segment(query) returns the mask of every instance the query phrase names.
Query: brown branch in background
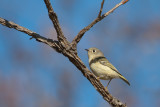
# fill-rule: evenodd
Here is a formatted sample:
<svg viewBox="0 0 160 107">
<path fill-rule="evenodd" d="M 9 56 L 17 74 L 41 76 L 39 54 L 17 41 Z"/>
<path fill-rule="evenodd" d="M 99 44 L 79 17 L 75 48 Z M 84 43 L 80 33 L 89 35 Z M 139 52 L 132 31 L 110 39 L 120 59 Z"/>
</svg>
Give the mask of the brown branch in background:
<svg viewBox="0 0 160 107">
<path fill-rule="evenodd" d="M 49 16 L 53 23 L 56 30 L 57 34 L 58 41 L 54 41 L 50 39 L 45 38 L 34 32 L 29 30 L 29 29 L 23 27 L 10 21 L 8 21 L 2 18 L 0 18 L 0 24 L 10 28 L 13 28 L 21 32 L 23 32 L 29 35 L 33 38 L 34 38 L 38 41 L 46 44 L 53 48 L 58 52 L 61 53 L 69 59 L 82 73 L 91 83 L 95 88 L 109 104 L 113 107 L 127 107 L 126 105 L 121 102 L 117 99 L 112 96 L 104 87 L 99 80 L 97 80 L 93 73 L 89 71 L 89 70 L 84 64 L 81 60 L 76 53 L 77 47 L 78 42 L 80 41 L 86 31 L 88 31 L 94 25 L 98 22 L 102 20 L 103 18 L 107 16 L 111 13 L 117 8 L 123 4 L 124 4 L 129 0 L 123 0 L 113 8 L 105 14 L 101 15 L 104 3 L 104 0 L 103 0 L 101 4 L 101 8 L 98 16 L 93 22 L 86 27 L 81 30 L 78 34 L 73 40 L 71 44 L 71 46 L 69 50 L 68 49 L 69 42 L 68 42 L 63 34 L 63 33 L 59 24 L 59 22 L 56 13 L 54 12 L 49 0 L 44 0 L 48 11 Z"/>
<path fill-rule="evenodd" d="M 24 33 L 28 34 L 28 35 L 32 37 L 30 39 L 34 38 L 39 42 L 45 43 L 46 44 L 53 48 L 58 52 L 60 52 L 60 49 L 58 45 L 58 41 L 53 41 L 52 39 L 48 39 L 42 36 L 41 36 L 38 34 L 26 28 L 14 23 L 14 22 L 9 21 L 4 19 L 0 17 L 0 24 L 1 24 L 7 27 L 12 28 Z"/>
<path fill-rule="evenodd" d="M 48 13 L 51 20 L 57 33 L 57 37 L 58 41 L 64 43 L 63 46 L 65 45 L 69 45 L 69 43 L 66 39 L 63 33 L 58 20 L 56 13 L 54 11 L 50 2 L 50 0 L 44 0 L 45 3 L 48 10 Z"/>
<path fill-rule="evenodd" d="M 129 0 L 123 0 L 119 3 L 113 8 L 106 13 L 101 16 L 96 18 L 93 22 L 86 27 L 81 30 L 76 36 L 73 40 L 71 44 L 73 49 L 76 49 L 78 42 L 80 41 L 86 31 L 87 32 L 89 29 L 90 31 L 90 28 L 94 26 L 96 23 L 100 21 L 111 13 L 116 9 L 123 4 L 124 4 Z"/>
<path fill-rule="evenodd" d="M 102 0 L 101 5 L 100 11 L 99 12 L 98 17 L 101 17 L 101 15 L 103 7 L 105 0 Z"/>
</svg>

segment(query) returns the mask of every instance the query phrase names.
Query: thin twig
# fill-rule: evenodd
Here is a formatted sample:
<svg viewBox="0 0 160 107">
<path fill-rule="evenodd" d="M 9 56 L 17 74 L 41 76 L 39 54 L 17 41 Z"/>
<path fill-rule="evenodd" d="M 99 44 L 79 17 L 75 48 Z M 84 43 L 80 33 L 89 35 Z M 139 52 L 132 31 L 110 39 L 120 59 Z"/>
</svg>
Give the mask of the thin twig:
<svg viewBox="0 0 160 107">
<path fill-rule="evenodd" d="M 130 0 L 123 0 L 122 3 L 124 4 L 128 2 Z"/>
<path fill-rule="evenodd" d="M 116 6 L 104 14 L 102 15 L 102 19 L 107 16 L 120 6 L 124 3 L 122 2 L 118 3 L 117 5 L 114 5 Z"/>
<path fill-rule="evenodd" d="M 92 24 L 90 24 L 81 30 L 76 36 L 73 40 L 71 44 L 73 49 L 76 49 L 78 43 L 81 39 L 85 33 L 86 32 L 89 30 L 91 29 L 89 28 L 91 28 L 97 23 L 107 16 L 120 6 L 123 4 L 124 4 L 129 0 L 122 0 L 121 2 L 116 5 L 114 6 L 116 7 L 114 7 L 110 10 L 104 14 L 100 17 L 98 17 L 92 22 L 90 23 Z"/>
<path fill-rule="evenodd" d="M 57 33 L 57 39 L 60 40 L 58 41 L 63 43 L 61 44 L 65 43 L 63 44 L 68 45 L 69 44 L 64 35 L 60 26 L 59 21 L 55 12 L 54 11 L 50 2 L 50 0 L 44 0 L 45 3 L 48 10 L 48 13 L 51 20 Z"/>
<path fill-rule="evenodd" d="M 55 49 L 57 49 L 55 50 L 59 52 L 60 50 L 59 46 L 58 45 L 58 41 L 53 41 L 52 39 L 48 39 L 30 30 L 15 23 L 7 20 L 0 17 L 0 24 L 1 24 L 7 27 L 12 28 L 24 33 L 28 34 L 28 35 L 32 37 L 30 39 L 34 38 L 39 42 L 45 43 L 46 44 Z"/>
<path fill-rule="evenodd" d="M 102 0 L 101 5 L 100 11 L 99 12 L 98 17 L 101 17 L 101 15 L 103 7 L 105 0 Z"/>
</svg>

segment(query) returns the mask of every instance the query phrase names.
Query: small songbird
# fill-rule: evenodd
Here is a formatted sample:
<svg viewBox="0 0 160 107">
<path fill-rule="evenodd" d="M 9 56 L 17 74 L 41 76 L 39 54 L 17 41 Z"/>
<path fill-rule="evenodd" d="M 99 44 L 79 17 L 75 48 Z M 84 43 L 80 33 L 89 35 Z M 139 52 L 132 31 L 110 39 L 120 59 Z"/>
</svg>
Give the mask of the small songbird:
<svg viewBox="0 0 160 107">
<path fill-rule="evenodd" d="M 127 79 L 122 76 L 118 71 L 104 56 L 104 55 L 99 49 L 95 48 L 88 48 L 90 49 L 85 49 L 88 53 L 89 61 L 89 65 L 92 71 L 97 77 L 97 79 L 108 80 L 109 80 L 109 81 L 106 88 L 107 88 L 110 82 L 113 78 L 119 78 L 121 79 L 129 85 L 130 85 L 130 84 Z"/>
</svg>

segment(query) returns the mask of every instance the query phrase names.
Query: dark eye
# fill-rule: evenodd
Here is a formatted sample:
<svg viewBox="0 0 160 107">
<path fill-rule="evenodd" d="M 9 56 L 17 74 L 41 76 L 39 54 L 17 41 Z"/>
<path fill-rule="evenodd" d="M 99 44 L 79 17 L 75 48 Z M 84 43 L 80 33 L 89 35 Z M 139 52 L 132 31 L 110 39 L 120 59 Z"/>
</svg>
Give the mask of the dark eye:
<svg viewBox="0 0 160 107">
<path fill-rule="evenodd" d="M 95 51 L 97 50 L 93 50 L 93 53 L 97 52 Z"/>
</svg>

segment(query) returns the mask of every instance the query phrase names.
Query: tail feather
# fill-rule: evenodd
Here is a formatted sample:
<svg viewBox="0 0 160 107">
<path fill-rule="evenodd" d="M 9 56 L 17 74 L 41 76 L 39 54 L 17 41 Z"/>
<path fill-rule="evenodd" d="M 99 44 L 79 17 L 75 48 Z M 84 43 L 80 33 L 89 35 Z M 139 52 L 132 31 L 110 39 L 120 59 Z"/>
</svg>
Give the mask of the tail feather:
<svg viewBox="0 0 160 107">
<path fill-rule="evenodd" d="M 130 84 L 128 80 L 121 75 L 119 75 L 120 78 L 130 86 Z"/>
</svg>

